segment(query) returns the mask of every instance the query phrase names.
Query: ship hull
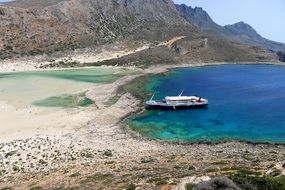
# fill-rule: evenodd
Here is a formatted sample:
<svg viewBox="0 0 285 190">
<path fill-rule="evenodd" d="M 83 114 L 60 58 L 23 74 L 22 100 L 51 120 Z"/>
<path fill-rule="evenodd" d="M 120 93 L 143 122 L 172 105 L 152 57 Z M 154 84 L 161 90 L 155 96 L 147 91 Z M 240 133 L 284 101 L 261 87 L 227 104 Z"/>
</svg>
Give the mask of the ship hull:
<svg viewBox="0 0 285 190">
<path fill-rule="evenodd" d="M 198 104 L 196 105 L 180 105 L 176 106 L 166 105 L 146 105 L 145 108 L 149 110 L 180 110 L 185 109 L 183 110 L 188 109 L 200 109 L 207 108 L 207 105 L 209 104 Z"/>
</svg>

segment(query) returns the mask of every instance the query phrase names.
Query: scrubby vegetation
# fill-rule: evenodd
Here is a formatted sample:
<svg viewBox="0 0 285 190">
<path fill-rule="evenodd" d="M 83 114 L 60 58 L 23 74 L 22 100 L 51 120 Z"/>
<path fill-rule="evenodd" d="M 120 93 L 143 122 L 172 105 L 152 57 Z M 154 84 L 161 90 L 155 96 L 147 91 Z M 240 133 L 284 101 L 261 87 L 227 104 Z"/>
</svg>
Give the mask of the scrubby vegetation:
<svg viewBox="0 0 285 190">
<path fill-rule="evenodd" d="M 131 93 L 132 95 L 141 100 L 144 100 L 145 98 L 148 94 L 145 88 L 147 82 L 150 76 L 148 75 L 144 76 L 138 77 L 133 80 L 129 83 L 125 85 L 120 87 L 117 94 Z"/>
<path fill-rule="evenodd" d="M 136 189 L 136 185 L 132 184 L 128 185 L 129 186 L 125 189 L 128 190 L 135 190 Z"/>
<path fill-rule="evenodd" d="M 167 178 L 153 178 L 151 179 L 150 179 L 146 182 L 151 183 L 153 183 L 158 186 L 161 185 L 167 184 Z"/>
<path fill-rule="evenodd" d="M 110 157 L 114 156 L 113 155 L 112 151 L 111 150 L 107 150 L 103 152 L 103 156 Z"/>
<path fill-rule="evenodd" d="M 203 182 L 197 185 L 189 184 L 186 185 L 186 190 L 284 190 L 285 188 L 285 176 L 280 177 L 276 177 L 264 176 L 263 177 L 247 174 L 242 172 L 238 172 L 237 174 L 227 177 L 217 177 L 212 179 L 212 180 L 205 182 Z"/>
<path fill-rule="evenodd" d="M 238 173 L 238 174 L 231 176 L 230 179 L 232 179 L 241 189 L 246 190 L 284 190 L 285 188 L 285 176 L 281 177 L 272 177 L 266 176 L 262 177 L 254 176 Z"/>
</svg>

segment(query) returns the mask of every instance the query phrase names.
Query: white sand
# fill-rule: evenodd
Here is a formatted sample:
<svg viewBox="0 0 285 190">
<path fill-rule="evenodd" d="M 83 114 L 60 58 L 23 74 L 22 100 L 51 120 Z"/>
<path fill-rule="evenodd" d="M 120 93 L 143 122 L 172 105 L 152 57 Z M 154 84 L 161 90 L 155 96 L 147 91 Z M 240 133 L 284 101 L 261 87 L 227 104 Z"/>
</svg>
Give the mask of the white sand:
<svg viewBox="0 0 285 190">
<path fill-rule="evenodd" d="M 93 118 L 93 114 L 92 109 L 66 109 L 66 110 L 58 108 L 39 108 L 35 107 L 23 108 L 15 108 L 12 106 L 5 103 L 0 103 L 0 119 L 1 123 L 0 130 L 0 142 L 7 142 L 12 140 L 19 139 L 34 137 L 40 134 L 61 134 L 72 129 L 73 130 L 80 127 L 85 124 Z"/>
</svg>

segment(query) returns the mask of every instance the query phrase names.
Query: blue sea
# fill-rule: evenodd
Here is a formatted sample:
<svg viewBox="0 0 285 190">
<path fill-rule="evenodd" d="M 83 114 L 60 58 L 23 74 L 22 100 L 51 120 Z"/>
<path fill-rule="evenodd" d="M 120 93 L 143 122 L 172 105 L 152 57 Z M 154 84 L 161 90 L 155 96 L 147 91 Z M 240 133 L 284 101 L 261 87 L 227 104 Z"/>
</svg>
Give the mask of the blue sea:
<svg viewBox="0 0 285 190">
<path fill-rule="evenodd" d="M 160 99 L 166 96 L 173 95 L 177 95 L 185 88 L 184 95 L 198 95 L 208 99 L 210 103 L 206 109 L 201 109 L 170 111 L 150 111 L 146 110 L 144 113 L 130 117 L 126 123 L 134 130 L 140 133 L 147 138 L 190 143 L 191 142 L 218 142 L 226 140 L 237 140 L 255 142 L 262 142 L 285 143 L 285 67 L 273 65 L 223 65 L 219 66 L 214 66 L 191 68 L 183 68 L 175 69 L 166 74 L 158 75 L 151 77 L 145 89 L 151 93 L 156 93 L 155 98 Z"/>
</svg>

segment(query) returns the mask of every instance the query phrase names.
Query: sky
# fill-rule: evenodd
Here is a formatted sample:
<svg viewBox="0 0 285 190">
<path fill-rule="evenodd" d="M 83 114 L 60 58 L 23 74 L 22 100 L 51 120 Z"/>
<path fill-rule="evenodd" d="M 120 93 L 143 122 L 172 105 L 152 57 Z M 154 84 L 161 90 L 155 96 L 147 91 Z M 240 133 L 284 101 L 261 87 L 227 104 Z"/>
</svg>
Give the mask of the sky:
<svg viewBox="0 0 285 190">
<path fill-rule="evenodd" d="M 217 24 L 222 25 L 233 24 L 237 22 L 242 21 L 249 24 L 260 34 L 264 37 L 268 39 L 285 43 L 285 23 L 284 25 L 285 17 L 285 0 L 173 0 L 177 4 L 184 4 L 188 5 L 192 7 L 201 7 L 208 12 L 211 17 Z"/>
</svg>

